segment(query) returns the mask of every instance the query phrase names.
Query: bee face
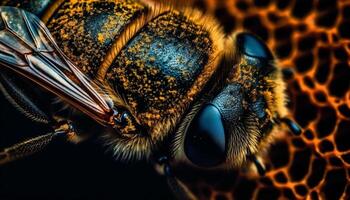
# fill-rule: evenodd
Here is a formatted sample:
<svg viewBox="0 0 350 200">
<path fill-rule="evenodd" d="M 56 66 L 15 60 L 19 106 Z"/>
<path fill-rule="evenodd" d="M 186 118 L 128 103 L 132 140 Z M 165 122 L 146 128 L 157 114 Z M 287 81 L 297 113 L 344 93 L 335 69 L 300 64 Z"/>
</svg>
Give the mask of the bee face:
<svg viewBox="0 0 350 200">
<path fill-rule="evenodd" d="M 133 27 L 136 31 L 130 33 L 128 41 L 120 50 L 103 77 L 122 98 L 133 121 L 132 127 L 140 127 L 133 133 L 141 133 L 128 137 L 120 137 L 112 133 L 106 133 L 108 143 L 119 160 L 137 160 L 154 156 L 154 152 L 168 145 L 176 160 L 187 160 L 197 166 L 206 168 L 219 167 L 229 168 L 242 166 L 250 155 L 254 155 L 269 138 L 273 127 L 273 119 L 278 118 L 285 115 L 285 108 L 284 85 L 280 75 L 280 71 L 274 66 L 272 53 L 262 41 L 251 34 L 237 34 L 231 37 L 225 37 L 213 19 L 204 17 L 198 13 L 186 11 L 180 12 L 166 8 L 152 12 Z"/>
<path fill-rule="evenodd" d="M 224 80 L 222 85 L 218 86 L 217 92 L 213 93 L 199 104 L 192 109 L 184 119 L 177 132 L 174 148 L 174 157 L 176 162 L 202 168 L 236 168 L 245 164 L 249 157 L 256 154 L 263 149 L 266 142 L 271 137 L 271 133 L 275 124 L 273 119 L 284 114 L 284 93 L 278 93 L 278 91 L 283 90 L 284 86 L 280 78 L 278 69 L 273 64 L 273 56 L 264 43 L 254 35 L 246 33 L 241 33 L 234 36 L 233 46 L 235 54 L 234 56 L 229 56 L 230 61 L 222 63 L 224 68 L 229 67 L 231 72 L 227 75 L 222 76 Z"/>
</svg>

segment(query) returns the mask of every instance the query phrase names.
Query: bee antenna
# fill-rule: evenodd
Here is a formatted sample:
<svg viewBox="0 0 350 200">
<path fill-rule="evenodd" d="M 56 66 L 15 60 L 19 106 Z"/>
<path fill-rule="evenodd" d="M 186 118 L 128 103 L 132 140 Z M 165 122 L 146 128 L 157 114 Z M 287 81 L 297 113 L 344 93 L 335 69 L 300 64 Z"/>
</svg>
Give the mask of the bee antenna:
<svg viewBox="0 0 350 200">
<path fill-rule="evenodd" d="M 266 168 L 264 164 L 257 158 L 258 157 L 254 155 L 250 157 L 250 159 L 253 163 L 255 166 L 257 170 L 259 175 L 261 176 L 265 176 L 266 172 Z"/>
<path fill-rule="evenodd" d="M 172 192 L 176 199 L 183 200 L 198 200 L 192 192 L 181 180 L 176 177 L 172 171 L 169 161 L 169 159 L 167 156 L 163 156 L 159 158 L 158 158 L 156 163 L 162 168 L 163 168 L 162 173 L 166 178 L 169 188 Z"/>
<path fill-rule="evenodd" d="M 297 136 L 301 135 L 302 131 L 301 127 L 294 121 L 289 118 L 279 118 L 281 119 L 277 119 L 276 121 L 278 124 L 283 123 L 288 126 L 288 127 L 293 134 Z"/>
</svg>

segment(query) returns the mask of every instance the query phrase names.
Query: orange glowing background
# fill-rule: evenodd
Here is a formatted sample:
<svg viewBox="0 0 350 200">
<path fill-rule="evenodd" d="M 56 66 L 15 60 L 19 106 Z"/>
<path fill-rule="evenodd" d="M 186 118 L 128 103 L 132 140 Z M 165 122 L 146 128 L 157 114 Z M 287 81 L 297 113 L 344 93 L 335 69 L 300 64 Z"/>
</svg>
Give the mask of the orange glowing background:
<svg viewBox="0 0 350 200">
<path fill-rule="evenodd" d="M 240 175 L 225 176 L 221 179 L 217 173 L 213 177 L 200 180 L 187 180 L 194 192 L 202 199 L 349 199 L 350 193 L 350 69 L 350 2 L 343 0 L 336 1 L 328 0 L 273 0 L 209 0 L 193 2 L 197 7 L 215 15 L 223 24 L 227 33 L 242 30 L 250 31 L 260 36 L 274 52 L 277 57 L 282 68 L 291 69 L 295 73 L 286 73 L 290 100 L 289 107 L 291 111 L 291 116 L 305 129 L 300 138 L 289 133 L 281 133 L 281 137 L 272 146 L 269 154 L 265 159 L 268 171 L 266 177 L 259 177 L 246 172 L 240 172 Z"/>
</svg>

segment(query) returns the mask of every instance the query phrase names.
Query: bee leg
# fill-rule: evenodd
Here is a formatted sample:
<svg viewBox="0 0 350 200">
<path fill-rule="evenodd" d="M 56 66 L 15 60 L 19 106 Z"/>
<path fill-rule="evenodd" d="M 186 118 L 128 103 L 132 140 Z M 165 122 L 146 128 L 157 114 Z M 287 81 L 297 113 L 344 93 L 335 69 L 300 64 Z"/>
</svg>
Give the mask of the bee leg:
<svg viewBox="0 0 350 200">
<path fill-rule="evenodd" d="M 292 120 L 288 118 L 280 118 L 282 119 L 277 119 L 276 121 L 278 124 L 283 123 L 288 126 L 288 127 L 293 134 L 297 136 L 298 136 L 302 133 L 302 129 L 301 128 L 297 123 Z"/>
<path fill-rule="evenodd" d="M 176 199 L 181 200 L 197 200 L 197 199 L 194 194 L 190 191 L 186 185 L 173 174 L 168 158 L 165 156 L 160 158 L 159 157 L 156 168 L 162 168 L 161 171 L 157 170 L 159 172 L 167 178 L 167 181 L 168 185 Z"/>
<path fill-rule="evenodd" d="M 71 126 L 67 123 L 62 125 L 53 132 L 33 138 L 4 149 L 0 154 L 0 165 L 2 165 L 19 159 L 36 153 L 41 151 L 42 150 L 51 142 L 55 139 L 61 137 L 68 137 L 72 134 L 72 130 Z"/>
<path fill-rule="evenodd" d="M 0 93 L 2 93 L 9 102 L 19 111 L 27 117 L 35 122 L 47 124 L 51 122 L 51 121 L 47 115 L 38 107 L 28 95 L 28 91 L 26 92 L 22 90 L 18 86 L 18 81 L 20 80 L 13 79 L 11 75 L 1 71 L 0 76 Z"/>
<path fill-rule="evenodd" d="M 257 157 L 258 156 L 253 155 L 255 156 L 253 156 L 250 158 L 253 163 L 255 166 L 260 176 L 265 176 L 266 170 L 266 169 L 265 165 L 261 162 L 260 161 Z"/>
</svg>

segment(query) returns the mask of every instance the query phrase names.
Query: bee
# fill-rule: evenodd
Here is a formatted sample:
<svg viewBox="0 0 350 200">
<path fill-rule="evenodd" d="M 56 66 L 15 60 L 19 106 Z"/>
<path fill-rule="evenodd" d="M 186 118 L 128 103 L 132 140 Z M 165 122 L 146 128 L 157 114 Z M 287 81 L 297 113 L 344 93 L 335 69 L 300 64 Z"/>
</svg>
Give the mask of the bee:
<svg viewBox="0 0 350 200">
<path fill-rule="evenodd" d="M 36 14 L 18 8 L 4 6 L 0 7 L 0 90 L 13 105 L 24 114 L 35 121 L 52 125 L 52 132 L 14 145 L 0 152 L 0 164 L 4 164 L 40 151 L 57 137 L 64 137 L 69 142 L 78 143 L 96 135 L 104 139 L 106 145 L 113 153 L 115 159 L 121 162 L 150 161 L 159 173 L 169 178 L 169 185 L 180 197 L 189 199 L 193 196 L 186 187 L 176 176 L 176 169 L 186 165 L 199 170 L 229 170 L 243 167 L 252 162 L 260 174 L 264 175 L 264 165 L 257 157 L 267 147 L 282 124 L 287 125 L 293 133 L 300 134 L 301 128 L 287 116 L 285 86 L 281 72 L 272 53 L 263 41 L 252 33 L 244 32 L 236 32 L 231 35 L 224 34 L 218 22 L 211 16 L 189 8 L 162 3 L 154 4 L 144 1 L 102 1 L 92 0 L 86 1 L 58 0 L 52 1 L 5 2 L 6 5 L 17 5 Z"/>
</svg>

